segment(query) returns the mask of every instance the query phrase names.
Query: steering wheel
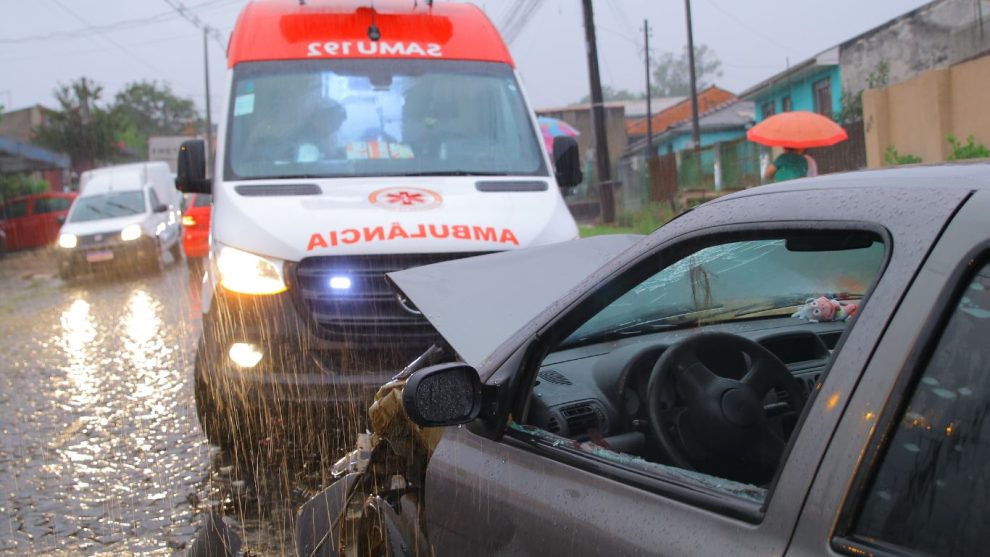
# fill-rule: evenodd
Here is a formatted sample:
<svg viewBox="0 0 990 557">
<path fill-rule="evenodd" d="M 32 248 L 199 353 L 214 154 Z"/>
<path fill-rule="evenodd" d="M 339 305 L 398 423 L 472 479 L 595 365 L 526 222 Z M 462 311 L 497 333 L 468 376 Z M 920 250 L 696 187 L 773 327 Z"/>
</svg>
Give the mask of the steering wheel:
<svg viewBox="0 0 990 557">
<path fill-rule="evenodd" d="M 669 347 L 655 363 L 648 385 L 648 401 L 650 425 L 668 459 L 677 467 L 741 481 L 762 484 L 771 480 L 787 443 L 780 420 L 768 418 L 763 402 L 770 390 L 776 386 L 789 394 L 792 410 L 799 415 L 807 397 L 801 385 L 777 357 L 758 343 L 741 336 L 724 332 L 702 332 L 682 340 Z M 719 376 L 698 358 L 703 353 L 747 355 L 750 366 L 740 380 Z"/>
</svg>

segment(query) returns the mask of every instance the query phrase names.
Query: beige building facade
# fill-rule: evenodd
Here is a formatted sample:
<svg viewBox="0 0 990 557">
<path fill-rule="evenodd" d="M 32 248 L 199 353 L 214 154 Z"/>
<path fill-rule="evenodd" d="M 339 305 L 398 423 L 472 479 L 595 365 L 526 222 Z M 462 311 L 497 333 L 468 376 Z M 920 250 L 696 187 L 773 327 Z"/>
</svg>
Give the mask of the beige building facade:
<svg viewBox="0 0 990 557">
<path fill-rule="evenodd" d="M 946 68 L 926 71 L 911 79 L 888 87 L 868 90 L 863 93 L 863 113 L 868 167 L 875 168 L 884 166 L 884 154 L 891 146 L 901 155 L 916 155 L 925 163 L 944 162 L 952 150 L 947 138 L 951 134 L 963 143 L 971 135 L 978 144 L 990 145 L 990 74 L 990 54 Z"/>
</svg>

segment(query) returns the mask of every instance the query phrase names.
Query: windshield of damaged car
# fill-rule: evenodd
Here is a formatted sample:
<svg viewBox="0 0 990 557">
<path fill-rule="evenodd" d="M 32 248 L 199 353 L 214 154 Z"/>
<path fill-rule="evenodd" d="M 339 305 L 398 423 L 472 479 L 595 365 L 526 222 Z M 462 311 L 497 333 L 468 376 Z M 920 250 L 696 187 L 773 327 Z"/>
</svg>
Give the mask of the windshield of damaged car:
<svg viewBox="0 0 990 557">
<path fill-rule="evenodd" d="M 520 89 L 510 66 L 500 63 L 435 60 L 383 59 L 379 60 L 312 60 L 244 63 L 235 67 L 225 170 L 227 179 L 263 179 L 292 177 L 454 175 L 547 175 L 541 148 Z"/>
<path fill-rule="evenodd" d="M 857 249 L 814 251 L 791 251 L 783 238 L 729 243 L 703 249 L 653 275 L 613 302 L 573 333 L 564 343 L 571 344 L 598 338 L 604 335 L 632 335 L 679 326 L 786 315 L 796 312 L 807 300 L 823 296 L 833 299 L 857 299 L 862 297 L 878 272 L 883 260 L 884 249 L 880 241 Z"/>
<path fill-rule="evenodd" d="M 146 212 L 144 192 L 140 190 L 113 192 L 104 194 L 80 197 L 74 203 L 68 222 L 82 222 L 141 214 Z"/>
</svg>

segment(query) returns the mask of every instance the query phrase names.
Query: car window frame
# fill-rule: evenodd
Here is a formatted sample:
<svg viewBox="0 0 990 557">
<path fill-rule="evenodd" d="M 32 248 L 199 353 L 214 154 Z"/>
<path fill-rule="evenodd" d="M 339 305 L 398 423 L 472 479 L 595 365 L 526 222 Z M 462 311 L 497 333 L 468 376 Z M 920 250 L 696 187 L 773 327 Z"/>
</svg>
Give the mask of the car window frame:
<svg viewBox="0 0 990 557">
<path fill-rule="evenodd" d="M 30 198 L 23 198 L 10 201 L 5 204 L 4 208 L 6 219 L 12 221 L 30 216 L 33 204 Z M 23 204 L 24 210 L 23 214 L 17 215 L 11 215 L 10 213 L 11 207 L 19 205 L 19 204 Z"/>
<path fill-rule="evenodd" d="M 841 506 L 836 525 L 830 538 L 831 549 L 841 554 L 856 557 L 870 554 L 882 557 L 925 555 L 912 549 L 865 538 L 855 533 L 855 526 L 869 493 L 869 486 L 883 464 L 883 457 L 895 431 L 934 353 L 938 349 L 947 325 L 957 309 L 957 303 L 974 278 L 990 261 L 990 240 L 984 240 L 968 250 L 948 275 L 935 300 L 936 314 L 934 319 L 927 319 L 922 328 L 921 341 L 915 344 L 893 384 L 890 394 L 878 414 L 876 425 L 868 440 L 860 463 L 852 476 L 847 496 Z"/>
<path fill-rule="evenodd" d="M 755 524 L 762 522 L 773 499 L 780 477 L 790 458 L 791 450 L 800 434 L 792 436 L 781 458 L 781 463 L 762 503 L 750 502 L 692 481 L 656 475 L 620 466 L 614 462 L 583 452 L 541 442 L 532 435 L 508 428 L 508 416 L 525 416 L 540 365 L 547 355 L 577 327 L 624 293 L 653 274 L 707 247 L 731 242 L 764 239 L 786 235 L 819 235 L 823 232 L 859 232 L 873 235 L 884 244 L 884 256 L 878 272 L 864 294 L 861 307 L 869 301 L 876 287 L 888 270 L 894 249 L 892 233 L 878 223 L 858 220 L 838 221 L 801 220 L 795 221 L 739 223 L 701 229 L 680 235 L 658 245 L 611 273 L 607 278 L 588 290 L 538 331 L 533 340 L 524 347 L 518 365 L 508 364 L 491 377 L 494 382 L 509 382 L 505 401 L 499 401 L 509 409 L 484 426 L 474 426 L 476 432 L 489 436 L 502 436 L 509 443 L 562 463 L 577 467 L 628 485 L 732 518 Z M 795 427 L 800 433 L 816 398 L 812 392 Z M 851 327 L 841 337 L 833 352 L 841 352 Z M 831 373 L 835 360 L 831 358 L 822 375 L 823 382 Z M 810 489 L 813 475 L 802 489 Z M 504 374 L 510 369 L 519 369 L 508 377 Z M 830 427 L 834 430 L 839 425 L 836 418 Z"/>
</svg>

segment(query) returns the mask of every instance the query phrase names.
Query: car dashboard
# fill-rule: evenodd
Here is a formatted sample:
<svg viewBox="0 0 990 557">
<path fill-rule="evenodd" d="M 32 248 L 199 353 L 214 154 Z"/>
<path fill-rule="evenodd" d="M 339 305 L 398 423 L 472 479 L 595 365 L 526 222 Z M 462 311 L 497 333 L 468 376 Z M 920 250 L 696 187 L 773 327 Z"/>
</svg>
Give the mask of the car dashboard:
<svg viewBox="0 0 990 557">
<path fill-rule="evenodd" d="M 666 349 L 678 341 L 701 331 L 723 331 L 749 338 L 767 349 L 783 362 L 810 397 L 829 362 L 832 352 L 847 326 L 846 322 L 813 323 L 785 317 L 717 324 L 655 333 L 618 340 L 563 349 L 549 355 L 539 369 L 525 423 L 561 437 L 582 441 L 586 439 L 626 453 L 643 454 L 650 451 L 647 388 L 653 368 Z M 711 353 L 698 356 L 711 369 L 721 376 L 739 380 L 749 367 L 742 354 Z M 781 389 L 774 389 L 764 402 L 768 414 L 788 411 L 789 394 Z"/>
</svg>

